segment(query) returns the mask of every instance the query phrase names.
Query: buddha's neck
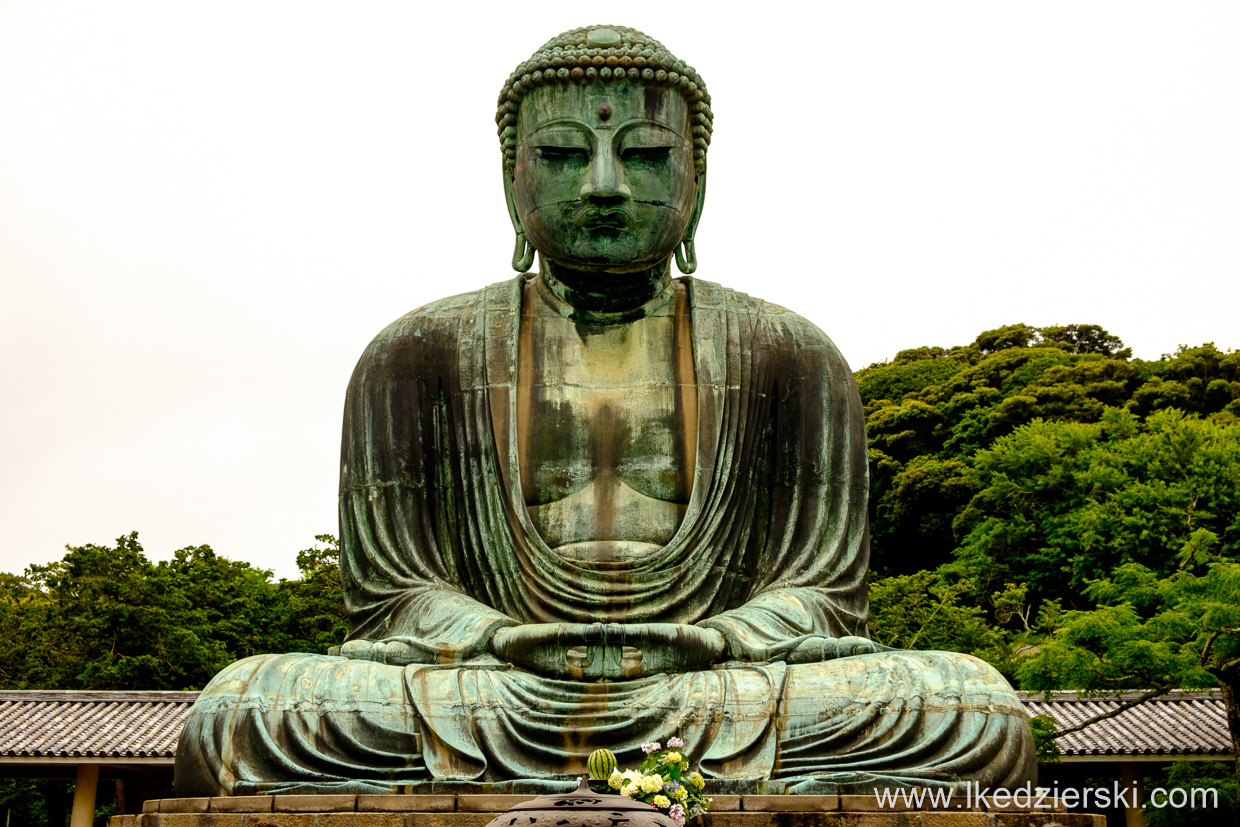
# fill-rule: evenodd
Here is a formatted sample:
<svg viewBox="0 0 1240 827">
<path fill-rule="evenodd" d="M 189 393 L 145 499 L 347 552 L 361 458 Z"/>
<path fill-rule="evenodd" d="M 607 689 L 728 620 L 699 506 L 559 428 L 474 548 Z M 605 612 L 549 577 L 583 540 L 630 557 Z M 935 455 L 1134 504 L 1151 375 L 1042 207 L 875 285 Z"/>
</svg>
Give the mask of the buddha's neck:
<svg viewBox="0 0 1240 827">
<path fill-rule="evenodd" d="M 647 316 L 661 308 L 672 296 L 670 258 L 651 268 L 631 273 L 612 273 L 580 271 L 545 261 L 540 273 L 543 283 L 563 306 L 560 312 L 574 321 L 598 324 L 623 323 Z"/>
</svg>

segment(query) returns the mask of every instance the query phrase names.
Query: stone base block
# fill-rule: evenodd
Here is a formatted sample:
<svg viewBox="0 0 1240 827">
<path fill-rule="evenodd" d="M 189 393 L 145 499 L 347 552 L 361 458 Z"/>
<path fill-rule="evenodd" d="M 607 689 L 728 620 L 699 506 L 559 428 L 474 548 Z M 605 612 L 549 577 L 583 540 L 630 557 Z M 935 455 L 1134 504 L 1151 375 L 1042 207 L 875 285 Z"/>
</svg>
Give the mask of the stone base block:
<svg viewBox="0 0 1240 827">
<path fill-rule="evenodd" d="M 786 810 L 773 812 L 725 812 L 709 814 L 697 822 L 698 827 L 1106 827 L 1105 816 L 1073 813 L 890 812 L 800 812 Z M 499 813 L 420 813 L 366 812 L 291 813 L 149 813 L 111 817 L 108 827 L 483 827 Z"/>
<path fill-rule="evenodd" d="M 111 817 L 108 827 L 483 827 L 512 805 L 535 796 L 497 795 L 425 795 L 293 796 L 288 795 L 154 800 L 146 802 L 143 814 Z M 1061 812 L 989 812 L 958 810 L 897 812 L 878 809 L 872 797 L 743 795 L 718 797 L 718 807 L 688 827 L 1106 827 L 1104 816 Z"/>
</svg>

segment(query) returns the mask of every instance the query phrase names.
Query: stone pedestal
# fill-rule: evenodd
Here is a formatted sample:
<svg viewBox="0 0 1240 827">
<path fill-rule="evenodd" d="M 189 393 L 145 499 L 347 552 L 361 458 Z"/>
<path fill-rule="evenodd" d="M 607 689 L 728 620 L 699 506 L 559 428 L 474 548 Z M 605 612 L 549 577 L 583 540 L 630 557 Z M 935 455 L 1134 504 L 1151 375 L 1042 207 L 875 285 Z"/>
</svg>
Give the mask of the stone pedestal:
<svg viewBox="0 0 1240 827">
<path fill-rule="evenodd" d="M 427 795 L 289 795 L 147 800 L 142 814 L 112 817 L 108 827 L 482 827 L 517 803 L 531 799 L 531 795 L 473 795 L 433 794 Z M 695 823 L 702 827 L 1106 827 L 1105 816 L 1065 812 L 964 809 L 936 810 L 881 810 L 874 796 L 713 795 L 712 811 Z"/>
</svg>

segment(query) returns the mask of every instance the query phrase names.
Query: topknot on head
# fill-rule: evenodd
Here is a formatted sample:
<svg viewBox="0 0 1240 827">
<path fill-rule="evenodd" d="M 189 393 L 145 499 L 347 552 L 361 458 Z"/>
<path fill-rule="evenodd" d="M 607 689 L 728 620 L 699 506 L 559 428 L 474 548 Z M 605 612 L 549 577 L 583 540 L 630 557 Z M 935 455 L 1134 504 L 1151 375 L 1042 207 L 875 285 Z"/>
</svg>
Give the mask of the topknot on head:
<svg viewBox="0 0 1240 827">
<path fill-rule="evenodd" d="M 675 57 L 659 42 L 635 29 L 619 26 L 589 26 L 565 32 L 549 41 L 512 72 L 500 93 L 496 118 L 506 174 L 512 176 L 515 166 L 517 117 L 522 97 L 536 86 L 572 82 L 616 82 L 629 81 L 669 87 L 679 92 L 690 105 L 695 165 L 699 170 L 703 168 L 713 129 L 713 115 L 706 86 L 694 68 Z"/>
</svg>

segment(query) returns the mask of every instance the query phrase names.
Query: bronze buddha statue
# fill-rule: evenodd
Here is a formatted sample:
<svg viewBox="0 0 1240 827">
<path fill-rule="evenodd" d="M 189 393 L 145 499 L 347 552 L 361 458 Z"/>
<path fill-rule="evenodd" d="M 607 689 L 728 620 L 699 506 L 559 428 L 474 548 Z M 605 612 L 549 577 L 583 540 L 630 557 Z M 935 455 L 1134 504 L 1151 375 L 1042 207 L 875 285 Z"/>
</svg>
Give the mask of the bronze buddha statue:
<svg viewBox="0 0 1240 827">
<path fill-rule="evenodd" d="M 713 112 L 698 73 L 640 31 L 603 26 L 570 31 L 552 40 L 515 71 L 501 92 L 498 116 L 507 200 L 517 239 L 516 278 L 418 308 L 380 332 L 361 357 L 346 396 L 340 484 L 341 569 L 351 630 L 338 655 L 271 654 L 237 662 L 214 679 L 197 702 L 179 745 L 176 774 L 178 795 L 408 791 L 436 781 L 554 788 L 581 771 L 591 750 L 607 746 L 625 766 L 640 763 L 639 744 L 678 736 L 707 779 L 735 789 L 799 792 L 865 792 L 890 785 L 1019 787 L 1034 778 L 1036 764 L 1023 706 L 996 670 L 966 654 L 881 650 L 867 633 L 867 450 L 861 406 L 851 371 L 828 337 L 790 311 L 693 277 Z"/>
</svg>

